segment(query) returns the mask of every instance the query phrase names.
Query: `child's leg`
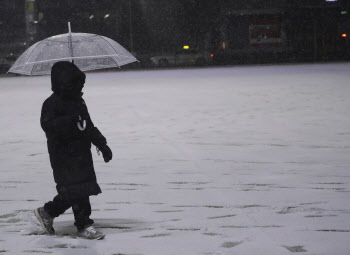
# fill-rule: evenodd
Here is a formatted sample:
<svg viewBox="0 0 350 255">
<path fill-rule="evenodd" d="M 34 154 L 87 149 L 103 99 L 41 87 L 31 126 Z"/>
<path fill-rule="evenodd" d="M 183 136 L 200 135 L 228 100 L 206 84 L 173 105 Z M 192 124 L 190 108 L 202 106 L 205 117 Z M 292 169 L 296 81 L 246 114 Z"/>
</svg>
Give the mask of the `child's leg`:
<svg viewBox="0 0 350 255">
<path fill-rule="evenodd" d="M 65 200 L 62 196 L 58 195 L 52 200 L 54 201 L 47 202 L 44 206 L 44 208 L 50 216 L 55 217 L 57 217 L 62 214 L 68 209 L 72 206 L 72 203 Z"/>
<path fill-rule="evenodd" d="M 89 199 L 89 197 L 87 197 L 74 202 L 73 201 L 72 209 L 74 213 L 75 221 L 74 225 L 80 230 L 84 229 L 86 226 L 91 225 L 95 222 L 88 217 L 91 215 L 91 207 Z"/>
</svg>

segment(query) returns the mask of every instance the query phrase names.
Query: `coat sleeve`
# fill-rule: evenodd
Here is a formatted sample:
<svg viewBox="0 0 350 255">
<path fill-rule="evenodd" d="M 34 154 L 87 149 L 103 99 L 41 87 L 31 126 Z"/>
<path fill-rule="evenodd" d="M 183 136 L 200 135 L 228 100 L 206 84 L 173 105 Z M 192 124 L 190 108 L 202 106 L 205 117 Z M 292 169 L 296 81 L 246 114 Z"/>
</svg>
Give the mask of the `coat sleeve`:
<svg viewBox="0 0 350 255">
<path fill-rule="evenodd" d="M 42 129 L 46 132 L 44 133 L 50 133 L 65 137 L 69 136 L 73 133 L 74 127 L 74 117 L 73 115 L 69 115 L 57 116 L 55 109 L 54 102 L 50 101 L 51 100 L 46 100 L 43 104 L 42 108 L 40 121 Z"/>
<path fill-rule="evenodd" d="M 101 148 L 102 146 L 107 144 L 107 140 L 106 139 L 102 134 L 97 127 L 95 127 L 88 112 L 87 105 L 86 107 L 85 101 L 82 106 L 83 117 L 87 122 L 86 134 L 93 145 L 94 145 L 98 148 Z"/>
</svg>

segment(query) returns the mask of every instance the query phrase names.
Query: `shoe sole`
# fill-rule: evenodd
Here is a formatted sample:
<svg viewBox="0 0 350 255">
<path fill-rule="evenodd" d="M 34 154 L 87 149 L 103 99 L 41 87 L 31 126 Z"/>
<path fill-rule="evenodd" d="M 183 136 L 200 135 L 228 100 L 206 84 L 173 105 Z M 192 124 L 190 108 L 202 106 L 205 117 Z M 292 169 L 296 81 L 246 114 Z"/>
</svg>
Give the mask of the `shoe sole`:
<svg viewBox="0 0 350 255">
<path fill-rule="evenodd" d="M 51 233 L 46 229 L 41 217 L 40 216 L 39 211 L 38 213 L 38 209 L 35 209 L 34 212 L 36 217 L 40 223 L 40 224 L 44 230 L 47 234 L 54 234 L 56 233 Z"/>
<path fill-rule="evenodd" d="M 104 236 L 96 238 L 91 238 L 93 239 L 78 236 L 75 237 L 78 239 L 93 240 L 101 240 L 105 238 L 105 234 Z"/>
</svg>

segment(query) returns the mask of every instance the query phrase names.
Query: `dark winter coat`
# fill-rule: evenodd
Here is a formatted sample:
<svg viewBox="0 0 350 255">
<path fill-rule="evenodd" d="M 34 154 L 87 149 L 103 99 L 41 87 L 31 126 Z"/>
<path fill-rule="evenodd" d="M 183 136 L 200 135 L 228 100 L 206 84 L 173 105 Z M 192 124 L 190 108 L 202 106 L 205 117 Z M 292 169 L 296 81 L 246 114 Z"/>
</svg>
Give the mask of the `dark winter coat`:
<svg viewBox="0 0 350 255">
<path fill-rule="evenodd" d="M 47 139 L 48 150 L 58 193 L 68 200 L 72 200 L 101 193 L 101 190 L 96 180 L 91 151 L 91 143 L 99 148 L 106 144 L 106 139 L 94 125 L 91 119 L 86 105 L 82 97 L 82 91 L 85 81 L 85 74 L 78 69 L 75 65 L 69 62 L 58 62 L 52 67 L 51 76 L 52 90 L 54 93 L 44 101 L 40 119 L 42 128 L 45 132 Z M 83 120 L 86 120 L 86 126 L 83 131 L 84 125 Z M 80 130 L 77 123 L 80 122 Z"/>
</svg>

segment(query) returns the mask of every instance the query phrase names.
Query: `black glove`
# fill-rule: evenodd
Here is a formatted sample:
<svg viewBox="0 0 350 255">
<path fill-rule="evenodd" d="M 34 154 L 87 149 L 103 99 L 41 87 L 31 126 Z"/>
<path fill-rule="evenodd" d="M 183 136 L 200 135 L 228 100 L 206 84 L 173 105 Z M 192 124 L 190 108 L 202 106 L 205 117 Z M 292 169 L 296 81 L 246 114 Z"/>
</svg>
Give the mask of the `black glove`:
<svg viewBox="0 0 350 255">
<path fill-rule="evenodd" d="M 99 149 L 102 153 L 104 160 L 106 163 L 110 161 L 112 158 L 113 157 L 112 152 L 108 145 L 106 144 L 102 146 Z"/>
</svg>

